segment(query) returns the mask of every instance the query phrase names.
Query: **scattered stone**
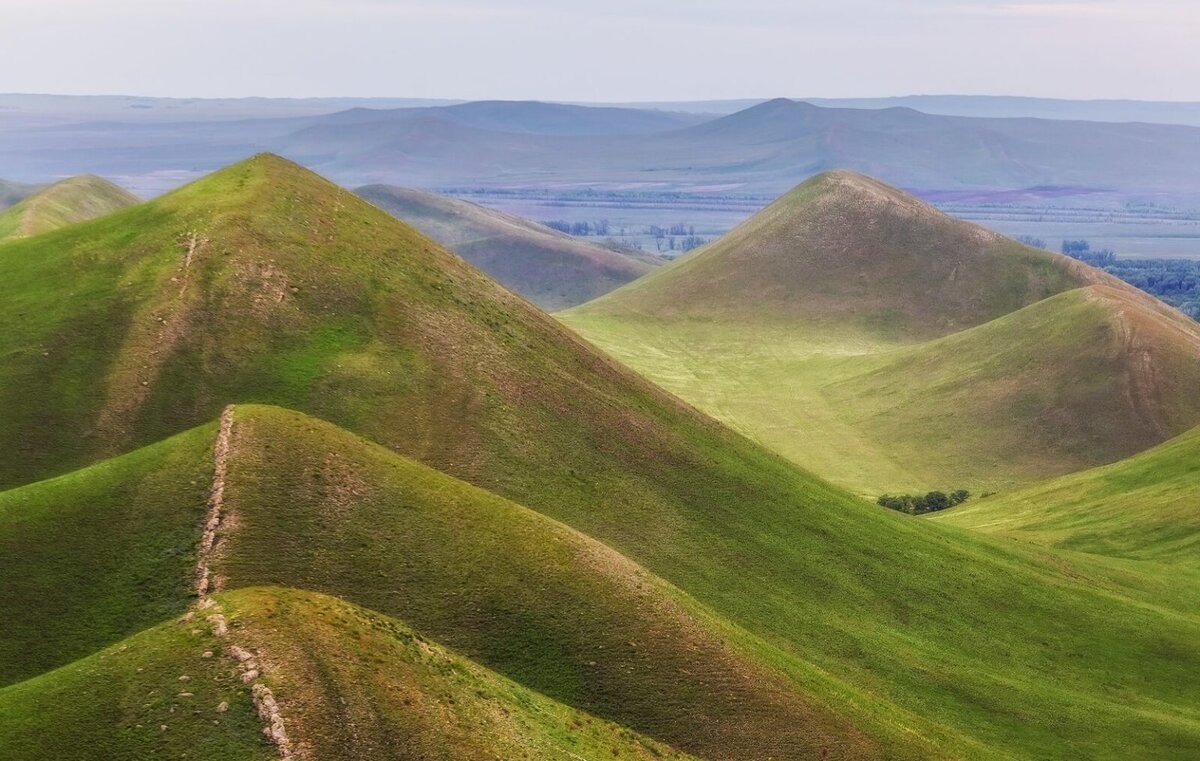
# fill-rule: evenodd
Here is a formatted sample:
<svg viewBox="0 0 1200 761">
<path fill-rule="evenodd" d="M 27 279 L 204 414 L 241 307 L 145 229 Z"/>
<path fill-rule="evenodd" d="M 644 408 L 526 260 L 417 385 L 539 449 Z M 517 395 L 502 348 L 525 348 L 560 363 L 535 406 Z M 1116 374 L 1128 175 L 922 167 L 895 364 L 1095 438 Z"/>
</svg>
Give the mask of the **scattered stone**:
<svg viewBox="0 0 1200 761">
<path fill-rule="evenodd" d="M 213 625 L 213 634 L 219 637 L 225 637 L 228 632 L 227 624 L 223 616 L 218 613 L 208 617 L 208 621 Z"/>
<path fill-rule="evenodd" d="M 216 708 L 217 713 L 224 713 L 229 709 L 229 705 L 227 701 L 222 701 Z"/>
<path fill-rule="evenodd" d="M 202 653 L 201 657 L 205 659 L 208 659 L 213 657 L 213 651 L 209 650 L 207 650 Z"/>
<path fill-rule="evenodd" d="M 228 649 L 230 655 L 240 662 L 244 662 L 252 658 L 252 654 L 246 650 L 235 644 L 230 646 Z"/>
</svg>

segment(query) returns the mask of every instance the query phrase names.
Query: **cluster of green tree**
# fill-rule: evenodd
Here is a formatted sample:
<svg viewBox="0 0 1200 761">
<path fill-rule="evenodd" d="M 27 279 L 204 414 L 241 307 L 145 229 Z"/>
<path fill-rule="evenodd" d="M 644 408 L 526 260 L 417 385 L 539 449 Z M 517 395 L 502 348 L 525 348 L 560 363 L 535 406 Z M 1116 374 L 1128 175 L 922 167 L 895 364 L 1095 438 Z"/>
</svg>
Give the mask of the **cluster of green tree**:
<svg viewBox="0 0 1200 761">
<path fill-rule="evenodd" d="M 907 495 L 896 496 L 888 495 L 879 496 L 876 503 L 884 507 L 912 515 L 916 515 L 934 512 L 961 504 L 971 497 L 968 491 L 960 489 L 949 494 L 941 491 L 931 491 L 923 496 Z"/>
</svg>

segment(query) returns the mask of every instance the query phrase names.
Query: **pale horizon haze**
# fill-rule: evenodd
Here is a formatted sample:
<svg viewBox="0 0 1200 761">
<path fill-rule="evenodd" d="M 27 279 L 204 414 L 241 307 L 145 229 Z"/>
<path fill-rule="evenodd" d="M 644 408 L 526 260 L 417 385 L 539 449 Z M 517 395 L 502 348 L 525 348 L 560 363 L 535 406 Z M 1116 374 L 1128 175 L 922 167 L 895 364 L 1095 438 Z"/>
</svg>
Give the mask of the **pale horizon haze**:
<svg viewBox="0 0 1200 761">
<path fill-rule="evenodd" d="M 1008 95 L 1086 99 L 1200 100 L 1200 57 L 1193 49 L 1200 32 L 1200 3 L 1171 0 L 1018 0 L 950 0 L 803 2 L 712 0 L 561 0 L 441 0 L 108 0 L 0 0 L 0 92 L 198 97 L 386 97 L 600 101 L 698 100 L 773 97 L 866 97 L 923 94 Z"/>
</svg>

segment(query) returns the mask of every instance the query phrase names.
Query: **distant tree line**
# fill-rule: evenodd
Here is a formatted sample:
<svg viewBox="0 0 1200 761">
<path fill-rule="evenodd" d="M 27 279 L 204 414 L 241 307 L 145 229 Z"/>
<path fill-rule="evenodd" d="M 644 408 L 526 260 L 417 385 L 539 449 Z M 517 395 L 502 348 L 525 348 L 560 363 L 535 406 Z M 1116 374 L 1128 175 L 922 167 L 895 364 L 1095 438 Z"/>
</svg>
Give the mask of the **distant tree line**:
<svg viewBox="0 0 1200 761">
<path fill-rule="evenodd" d="M 948 494 L 941 491 L 932 491 L 922 496 L 912 495 L 906 495 L 894 496 L 885 494 L 877 499 L 877 504 L 884 507 L 911 515 L 918 515 L 943 510 L 961 504 L 969 499 L 970 493 L 966 490 L 959 489 Z"/>
<path fill-rule="evenodd" d="M 569 222 L 564 220 L 549 220 L 541 222 L 544 226 L 574 236 L 586 237 L 592 235 L 604 237 L 610 235 L 610 220 L 604 219 L 592 222 L 586 221 Z"/>
<path fill-rule="evenodd" d="M 1200 260 L 1180 259 L 1141 259 L 1119 258 L 1109 249 L 1093 250 L 1087 240 L 1069 240 L 1062 243 L 1062 253 L 1089 263 L 1177 308 L 1194 319 L 1200 320 Z"/>
<path fill-rule="evenodd" d="M 608 219 L 597 221 L 546 220 L 541 223 L 545 226 L 572 236 L 583 237 L 593 236 L 610 237 L 615 234 L 621 238 L 640 235 L 654 239 L 656 249 L 660 252 L 686 252 L 708 243 L 711 239 L 696 235 L 694 225 L 679 223 L 662 226 L 653 224 L 631 231 L 623 226 L 614 231 Z"/>
<path fill-rule="evenodd" d="M 1114 263 L 1116 259 L 1115 252 L 1111 249 L 1101 249 L 1093 250 L 1087 240 L 1063 240 L 1061 248 L 1062 253 L 1093 265 L 1102 267 Z"/>
<path fill-rule="evenodd" d="M 1177 308 L 1194 319 L 1200 320 L 1200 261 L 1171 259 L 1119 259 L 1103 267 L 1105 271 Z"/>
</svg>

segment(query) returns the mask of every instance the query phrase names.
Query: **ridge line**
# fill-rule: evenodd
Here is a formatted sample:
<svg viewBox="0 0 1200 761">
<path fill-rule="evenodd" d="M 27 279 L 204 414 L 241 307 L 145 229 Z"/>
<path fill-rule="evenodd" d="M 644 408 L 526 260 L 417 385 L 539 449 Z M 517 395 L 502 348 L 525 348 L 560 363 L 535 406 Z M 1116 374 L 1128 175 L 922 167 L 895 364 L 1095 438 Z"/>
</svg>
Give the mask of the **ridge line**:
<svg viewBox="0 0 1200 761">
<path fill-rule="evenodd" d="M 198 609 L 214 609 L 207 618 L 216 637 L 229 638 L 230 629 L 219 606 L 209 595 L 209 590 L 213 587 L 209 563 L 216 540 L 216 533 L 222 522 L 226 479 L 231 448 L 234 406 L 230 404 L 223 409 L 218 432 L 214 444 L 214 474 L 208 502 L 208 511 L 199 547 L 195 576 Z M 237 661 L 243 683 L 249 686 L 252 702 L 263 726 L 262 731 L 276 747 L 281 761 L 291 761 L 296 758 L 276 699 L 270 687 L 259 679 L 262 667 L 255 655 L 233 642 L 226 649 L 227 655 Z"/>
</svg>

